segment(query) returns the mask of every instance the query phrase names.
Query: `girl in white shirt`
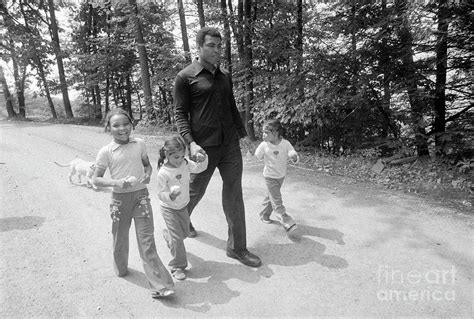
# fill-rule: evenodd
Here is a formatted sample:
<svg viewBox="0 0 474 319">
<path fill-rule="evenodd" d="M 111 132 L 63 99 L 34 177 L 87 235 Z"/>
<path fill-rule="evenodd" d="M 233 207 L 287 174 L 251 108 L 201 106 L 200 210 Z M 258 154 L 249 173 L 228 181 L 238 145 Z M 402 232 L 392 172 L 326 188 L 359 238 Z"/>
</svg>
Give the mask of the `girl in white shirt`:
<svg viewBox="0 0 474 319">
<path fill-rule="evenodd" d="M 259 160 L 263 159 L 265 164 L 263 172 L 268 193 L 263 202 L 264 209 L 259 214 L 261 220 L 265 223 L 273 223 L 269 216 L 274 212 L 280 222 L 289 233 L 296 228 L 296 224 L 293 218 L 286 213 L 286 209 L 282 202 L 281 188 L 286 175 L 288 159 L 295 163 L 299 161 L 299 157 L 294 148 L 289 141 L 283 138 L 283 128 L 279 120 L 274 119 L 266 122 L 263 127 L 263 142 L 256 148 L 255 155 Z"/>
<path fill-rule="evenodd" d="M 188 266 L 184 240 L 188 236 L 190 231 L 189 227 L 190 221 L 187 206 L 190 200 L 189 191 L 190 173 L 199 173 L 207 169 L 208 159 L 207 155 L 200 158 L 198 163 L 191 160 L 185 156 L 186 152 L 186 144 L 180 136 L 173 136 L 165 141 L 164 145 L 160 150 L 160 157 L 158 161 L 158 196 L 160 204 L 160 208 L 167 228 L 163 230 L 163 235 L 171 252 L 172 258 L 169 263 L 173 277 L 179 280 L 183 280 L 186 278 L 185 269 Z"/>
</svg>

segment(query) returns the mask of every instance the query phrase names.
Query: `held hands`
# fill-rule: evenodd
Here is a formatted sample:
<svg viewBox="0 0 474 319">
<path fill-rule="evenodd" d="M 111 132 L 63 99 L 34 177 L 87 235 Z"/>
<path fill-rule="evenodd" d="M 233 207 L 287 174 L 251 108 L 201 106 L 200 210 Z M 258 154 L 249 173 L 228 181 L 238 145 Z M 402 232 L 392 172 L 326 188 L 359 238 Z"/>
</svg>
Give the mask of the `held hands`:
<svg viewBox="0 0 474 319">
<path fill-rule="evenodd" d="M 248 136 L 247 136 L 241 140 L 243 149 L 247 149 L 248 150 L 246 151 L 252 155 L 256 154 L 255 153 L 256 147 L 252 141 Z"/>
<path fill-rule="evenodd" d="M 205 159 L 206 153 L 204 149 L 200 146 L 194 142 L 191 142 L 190 145 L 190 159 L 198 163 L 201 162 L 203 162 Z"/>
</svg>

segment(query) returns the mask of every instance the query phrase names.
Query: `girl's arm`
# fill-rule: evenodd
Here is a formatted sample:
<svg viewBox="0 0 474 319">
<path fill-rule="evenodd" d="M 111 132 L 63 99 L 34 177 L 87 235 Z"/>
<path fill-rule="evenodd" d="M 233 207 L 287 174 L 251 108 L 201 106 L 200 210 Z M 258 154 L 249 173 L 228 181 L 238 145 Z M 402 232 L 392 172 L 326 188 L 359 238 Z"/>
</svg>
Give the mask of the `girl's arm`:
<svg viewBox="0 0 474 319">
<path fill-rule="evenodd" d="M 123 179 L 118 180 L 109 178 L 105 178 L 104 175 L 106 171 L 104 168 L 96 166 L 93 176 L 93 184 L 97 186 L 106 187 L 117 187 L 124 188 L 124 187 L 127 182 Z"/>
<path fill-rule="evenodd" d="M 144 174 L 140 180 L 139 182 L 146 184 L 148 184 L 150 181 L 151 176 L 152 172 L 152 168 L 151 164 L 147 155 L 144 157 L 142 157 L 142 163 L 144 167 Z"/>
<path fill-rule="evenodd" d="M 291 161 L 296 164 L 297 163 L 299 162 L 300 158 L 298 154 L 295 150 L 293 146 L 288 141 L 288 156 Z"/>
<path fill-rule="evenodd" d="M 179 188 L 172 191 L 170 189 L 167 182 L 167 178 L 165 174 L 161 174 L 159 170 L 158 177 L 158 198 L 163 202 L 168 203 L 171 201 L 169 200 L 174 201 L 178 195 L 180 195 L 181 192 Z"/>
<path fill-rule="evenodd" d="M 254 153 L 255 157 L 260 160 L 262 160 L 264 157 L 265 150 L 264 147 L 264 142 L 261 142 L 257 148 L 256 149 Z"/>
</svg>

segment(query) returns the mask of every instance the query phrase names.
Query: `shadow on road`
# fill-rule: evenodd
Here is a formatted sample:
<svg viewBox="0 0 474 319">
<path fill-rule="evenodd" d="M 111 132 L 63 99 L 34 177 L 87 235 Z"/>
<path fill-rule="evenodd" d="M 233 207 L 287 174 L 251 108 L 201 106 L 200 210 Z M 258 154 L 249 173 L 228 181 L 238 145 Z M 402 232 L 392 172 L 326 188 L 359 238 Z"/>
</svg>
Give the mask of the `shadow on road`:
<svg viewBox="0 0 474 319">
<path fill-rule="evenodd" d="M 268 265 L 293 266 L 305 265 L 314 262 L 328 268 L 338 269 L 347 268 L 349 263 L 343 258 L 333 255 L 325 254 L 326 246 L 310 238 L 311 237 L 316 237 L 334 241 L 340 245 L 344 245 L 343 237 L 343 233 L 334 229 L 327 229 L 306 225 L 299 223 L 297 229 L 288 236 L 289 241 L 282 243 L 274 243 L 268 242 L 259 244 L 256 248 L 256 252 L 260 255 L 264 263 Z M 282 231 L 282 236 L 286 236 Z"/>
<path fill-rule="evenodd" d="M 126 279 L 125 280 L 138 286 L 147 289 L 149 289 L 149 287 L 145 274 L 142 272 L 129 267 L 128 270 L 128 274 L 125 276 L 120 278 Z"/>
<path fill-rule="evenodd" d="M 260 268 L 253 268 L 237 263 L 229 258 L 229 263 L 206 260 L 188 251 L 188 260 L 191 266 L 187 273 L 188 280 L 175 282 L 176 297 L 161 300 L 162 304 L 172 308 L 181 308 L 200 313 L 206 313 L 215 305 L 222 305 L 241 295 L 241 291 L 231 289 L 226 282 L 235 279 L 247 283 L 256 284 L 264 278 L 271 278 L 274 274 L 271 265 L 290 266 L 298 266 L 312 263 L 316 263 L 325 267 L 338 269 L 348 267 L 348 262 L 341 257 L 325 254 L 326 246 L 310 238 L 315 237 L 331 240 L 340 245 L 344 245 L 343 233 L 333 229 L 325 229 L 307 225 L 299 224 L 293 236 L 286 243 L 275 243 L 267 242 L 251 249 L 262 258 L 263 264 Z M 226 246 L 226 241 L 200 230 L 198 237 L 194 239 L 206 245 L 214 247 L 220 250 L 225 254 Z M 129 273 L 124 279 L 138 286 L 148 289 L 145 276 L 142 272 L 129 268 Z"/>
<path fill-rule="evenodd" d="M 23 217 L 14 217 L 0 218 L 0 232 L 4 232 L 14 230 L 27 230 L 32 229 L 36 227 L 40 227 L 46 219 L 44 217 L 36 216 L 25 216 Z"/>
<path fill-rule="evenodd" d="M 177 294 L 175 298 L 167 300 L 163 300 L 163 304 L 175 308 L 182 308 L 197 312 L 204 313 L 210 310 L 213 305 L 225 304 L 240 295 L 240 291 L 232 290 L 225 282 L 236 278 L 243 282 L 256 284 L 264 278 L 271 278 L 274 274 L 271 265 L 292 266 L 298 266 L 314 262 L 325 267 L 338 269 L 348 267 L 348 262 L 341 257 L 325 254 L 326 247 L 320 243 L 307 236 L 312 236 L 332 240 L 339 244 L 344 246 L 343 234 L 336 230 L 319 228 L 306 225 L 299 225 L 299 229 L 288 243 L 279 244 L 267 242 L 251 250 L 258 254 L 262 258 L 263 264 L 260 268 L 252 268 L 236 263 L 229 258 L 230 263 L 207 260 L 188 252 L 188 260 L 192 266 L 188 272 L 188 280 L 176 283 Z M 195 239 L 204 244 L 217 248 L 225 254 L 226 246 L 226 241 L 205 232 L 201 231 Z"/>
</svg>

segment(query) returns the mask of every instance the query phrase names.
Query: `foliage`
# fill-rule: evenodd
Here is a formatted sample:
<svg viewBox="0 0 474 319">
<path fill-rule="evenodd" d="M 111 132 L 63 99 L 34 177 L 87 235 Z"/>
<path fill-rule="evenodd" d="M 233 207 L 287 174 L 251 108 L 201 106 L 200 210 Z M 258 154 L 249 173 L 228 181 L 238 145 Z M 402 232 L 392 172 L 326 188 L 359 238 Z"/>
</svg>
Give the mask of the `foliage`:
<svg viewBox="0 0 474 319">
<path fill-rule="evenodd" d="M 303 49 L 298 44 L 299 34 L 296 2 L 264 0 L 252 2 L 251 48 L 252 52 L 251 70 L 233 42 L 232 53 L 232 71 L 236 99 L 240 109 L 251 109 L 252 123 L 259 133 L 261 122 L 270 117 L 278 117 L 285 126 L 288 138 L 302 147 L 324 150 L 334 155 L 355 154 L 362 149 L 366 154 L 383 155 L 389 148 L 393 153 L 412 154 L 419 138 L 427 144 L 432 140 L 436 142 L 434 155 L 459 163 L 472 156 L 473 145 L 472 100 L 471 76 L 472 44 L 470 40 L 474 27 L 471 4 L 467 1 L 447 2 L 449 25 L 447 36 L 448 61 L 441 61 L 436 56 L 439 39 L 438 25 L 441 2 L 386 1 L 386 7 L 379 1 L 303 1 Z M 155 1 L 139 2 L 136 9 L 127 1 L 97 6 L 83 0 L 78 7 L 69 2 L 62 12 L 73 13 L 72 34 L 64 52 L 69 74 L 68 79 L 83 95 L 82 106 L 94 117 L 113 107 L 127 108 L 145 124 L 173 124 L 173 103 L 172 88 L 175 75 L 186 63 L 176 31 L 176 4 Z M 2 57 L 9 61 L 16 56 L 25 71 L 29 66 L 36 70 L 40 60 L 48 76 L 47 82 L 55 92 L 57 80 L 51 75 L 51 45 L 44 35 L 46 14 L 39 1 L 33 1 L 26 12 L 21 12 L 16 1 L 7 1 L 10 10 L 1 12 L 9 32 L 3 35 Z M 153 107 L 143 109 L 144 91 L 141 85 L 142 76 L 134 29 L 135 13 L 140 24 L 146 48 L 153 93 Z M 444 87 L 446 119 L 444 131 L 434 133 L 435 110 L 434 105 L 438 88 L 437 72 L 440 62 L 447 64 L 447 81 Z M 218 2 L 208 2 L 205 7 L 207 25 L 223 28 L 222 13 Z M 236 6 L 229 17 L 238 28 L 241 19 L 242 2 L 228 2 Z M 186 8 L 188 16 L 197 16 L 195 4 L 189 1 Z M 196 20 L 187 23 L 192 35 L 197 27 Z M 253 100 L 248 100 L 249 92 L 248 80 L 253 84 Z M 26 15 L 30 23 L 27 27 L 19 21 Z M 240 34 L 233 28 L 233 41 Z"/>
</svg>

